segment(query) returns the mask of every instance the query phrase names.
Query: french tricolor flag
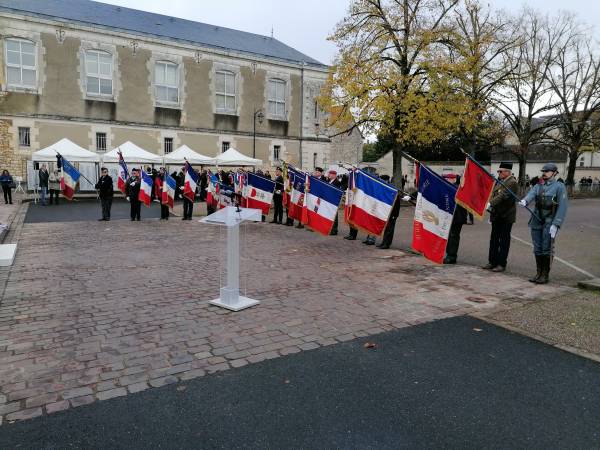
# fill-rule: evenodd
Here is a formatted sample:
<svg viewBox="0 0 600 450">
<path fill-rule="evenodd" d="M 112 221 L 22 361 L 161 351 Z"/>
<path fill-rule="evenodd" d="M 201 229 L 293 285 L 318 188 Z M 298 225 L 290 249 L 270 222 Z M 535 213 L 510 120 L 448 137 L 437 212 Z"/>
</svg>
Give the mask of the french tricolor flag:
<svg viewBox="0 0 600 450">
<path fill-rule="evenodd" d="M 292 219 L 301 220 L 302 210 L 304 200 L 305 180 L 306 175 L 302 172 L 290 170 L 291 191 L 289 195 L 288 204 L 288 217 Z"/>
<path fill-rule="evenodd" d="M 305 192 L 303 208 L 302 221 L 309 228 L 324 235 L 329 235 L 333 226 L 335 218 L 338 213 L 338 208 L 344 193 L 343 191 L 313 176 L 307 176 L 307 180 L 305 184 Z"/>
<path fill-rule="evenodd" d="M 139 194 L 138 199 L 141 202 L 145 204 L 145 206 L 149 207 L 151 202 L 151 197 L 153 182 L 151 176 L 144 171 L 140 169 L 141 175 L 141 182 Z"/>
<path fill-rule="evenodd" d="M 384 230 L 398 192 L 396 188 L 380 179 L 357 168 L 349 180 L 349 187 L 353 186 L 352 192 L 350 196 L 347 214 L 347 222 L 355 228 L 362 230 L 371 235 L 380 236 Z"/>
<path fill-rule="evenodd" d="M 61 178 L 60 183 L 61 189 L 63 196 L 69 200 L 72 200 L 75 192 L 76 185 L 79 180 L 81 176 L 80 172 L 66 159 L 60 155 L 60 161 L 58 165 L 61 167 Z"/>
<path fill-rule="evenodd" d="M 447 242 L 455 208 L 455 197 L 457 188 L 446 181 L 426 166 L 420 163 L 418 177 L 418 193 L 413 228 L 413 238 L 412 245 L 413 249 L 421 253 L 428 259 L 439 264 L 443 263 Z"/>
<path fill-rule="evenodd" d="M 210 170 L 207 173 L 208 178 L 208 182 L 207 197 L 206 202 L 211 205 L 215 206 L 218 202 L 217 187 L 218 183 L 219 183 L 217 175 L 213 174 Z"/>
<path fill-rule="evenodd" d="M 165 173 L 162 188 L 162 196 L 161 200 L 163 205 L 168 205 L 172 210 L 174 207 L 174 200 L 176 188 L 176 180 L 167 173 Z"/>
<path fill-rule="evenodd" d="M 126 184 L 129 177 L 129 174 L 127 166 L 123 158 L 121 151 L 118 151 L 119 160 L 118 165 L 118 183 L 117 181 L 118 189 L 126 196 Z"/>
<path fill-rule="evenodd" d="M 194 170 L 190 164 L 186 160 L 185 167 L 186 171 L 185 174 L 183 195 L 192 202 L 194 202 L 197 187 L 199 178 L 199 174 Z"/>
<path fill-rule="evenodd" d="M 275 187 L 275 182 L 259 176 L 253 173 L 247 173 L 247 201 L 246 205 L 248 208 L 261 209 L 263 215 L 268 215 L 272 201 L 273 194 Z"/>
</svg>

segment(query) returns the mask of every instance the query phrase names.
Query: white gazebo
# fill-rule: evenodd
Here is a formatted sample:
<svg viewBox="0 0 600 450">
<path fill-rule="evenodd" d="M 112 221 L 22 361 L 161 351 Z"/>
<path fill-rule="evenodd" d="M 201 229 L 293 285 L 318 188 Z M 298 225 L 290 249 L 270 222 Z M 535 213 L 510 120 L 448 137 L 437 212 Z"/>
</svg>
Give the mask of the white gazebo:
<svg viewBox="0 0 600 450">
<path fill-rule="evenodd" d="M 89 162 L 93 163 L 101 161 L 98 154 L 85 149 L 66 138 L 63 138 L 54 144 L 33 153 L 32 156 L 32 161 L 37 162 L 56 162 L 57 151 L 70 162 Z"/>
<path fill-rule="evenodd" d="M 230 147 L 228 150 L 214 158 L 215 164 L 217 166 L 262 166 L 262 160 L 249 157 L 244 155 L 235 149 Z"/>
<path fill-rule="evenodd" d="M 127 165 L 138 163 L 147 164 L 162 164 L 162 157 L 156 154 L 147 151 L 129 141 L 128 141 L 123 144 L 104 154 L 102 158 L 104 163 L 118 163 L 119 159 L 119 151 L 121 152 Z"/>
<path fill-rule="evenodd" d="M 195 165 L 215 165 L 215 158 L 209 157 L 198 153 L 193 150 L 185 145 L 183 145 L 171 153 L 164 156 L 164 165 L 171 165 L 184 164 L 187 160 L 190 164 Z"/>
</svg>

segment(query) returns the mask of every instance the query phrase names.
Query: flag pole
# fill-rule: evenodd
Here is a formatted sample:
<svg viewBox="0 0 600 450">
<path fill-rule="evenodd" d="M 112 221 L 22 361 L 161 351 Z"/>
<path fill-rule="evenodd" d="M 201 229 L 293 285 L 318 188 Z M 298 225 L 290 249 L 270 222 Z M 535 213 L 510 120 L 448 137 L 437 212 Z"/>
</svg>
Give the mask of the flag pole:
<svg viewBox="0 0 600 450">
<path fill-rule="evenodd" d="M 503 181 L 496 177 L 490 172 L 480 163 L 475 159 L 461 147 L 459 147 L 462 153 L 473 162 L 489 176 L 502 186 L 518 203 L 522 200 L 509 188 L 506 185 Z M 540 222 L 542 222 L 538 215 L 525 204 L 525 209 L 532 215 Z"/>
<path fill-rule="evenodd" d="M 91 184 L 94 185 L 94 183 L 93 183 L 78 170 L 79 173 L 81 177 L 82 177 Z M 54 150 L 61 159 L 62 160 L 63 158 L 61 154 L 57 151 L 54 148 Z M 61 162 L 61 172 L 63 167 L 63 166 Z"/>
</svg>

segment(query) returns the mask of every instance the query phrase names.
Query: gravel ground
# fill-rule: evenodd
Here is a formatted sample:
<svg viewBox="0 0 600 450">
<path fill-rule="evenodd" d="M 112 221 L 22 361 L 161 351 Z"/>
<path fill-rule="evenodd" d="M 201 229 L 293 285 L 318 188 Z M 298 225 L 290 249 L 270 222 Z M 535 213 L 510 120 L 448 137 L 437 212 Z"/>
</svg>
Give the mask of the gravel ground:
<svg viewBox="0 0 600 450">
<path fill-rule="evenodd" d="M 575 347 L 600 357 L 600 292 L 579 290 L 575 293 L 566 295 L 536 303 L 530 303 L 517 308 L 492 314 L 487 317 L 496 321 L 506 323 L 529 333 L 537 335 L 556 345 Z"/>
</svg>

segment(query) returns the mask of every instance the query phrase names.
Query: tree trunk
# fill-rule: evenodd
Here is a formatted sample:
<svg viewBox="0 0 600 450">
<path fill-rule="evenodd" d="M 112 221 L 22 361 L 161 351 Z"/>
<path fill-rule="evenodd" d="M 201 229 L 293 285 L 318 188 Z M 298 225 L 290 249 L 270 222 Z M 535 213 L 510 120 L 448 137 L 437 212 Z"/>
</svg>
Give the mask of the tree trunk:
<svg viewBox="0 0 600 450">
<path fill-rule="evenodd" d="M 393 150 L 393 184 L 400 190 L 402 186 L 402 176 L 403 178 L 402 169 L 402 152 L 404 151 L 404 147 L 398 143 Z"/>
<path fill-rule="evenodd" d="M 524 153 L 521 151 L 517 158 L 519 164 L 519 168 L 518 177 L 520 194 L 524 193 L 526 189 L 526 176 L 527 160 L 525 156 L 527 154 L 526 150 Z"/>
<path fill-rule="evenodd" d="M 569 193 L 572 194 L 573 190 L 574 182 L 575 171 L 577 166 L 577 161 L 579 157 L 580 153 L 578 149 L 572 149 L 569 153 L 568 166 L 565 183 L 567 187 Z"/>
</svg>

